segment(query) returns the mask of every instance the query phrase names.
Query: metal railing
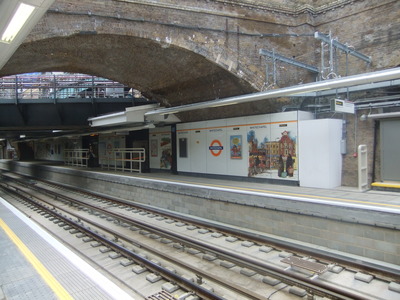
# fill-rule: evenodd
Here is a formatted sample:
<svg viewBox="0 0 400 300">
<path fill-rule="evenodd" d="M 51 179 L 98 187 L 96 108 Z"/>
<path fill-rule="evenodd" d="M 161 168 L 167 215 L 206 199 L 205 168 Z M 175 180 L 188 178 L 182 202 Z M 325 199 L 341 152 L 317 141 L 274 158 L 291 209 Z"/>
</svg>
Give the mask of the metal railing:
<svg viewBox="0 0 400 300">
<path fill-rule="evenodd" d="M 64 152 L 64 164 L 67 165 L 74 166 L 87 167 L 89 158 L 88 155 L 89 149 L 65 149 Z"/>
<path fill-rule="evenodd" d="M 35 75 L 22 75 L 8 76 L 0 78 L 0 99 L 58 99 L 81 98 L 133 98 L 132 90 L 128 87 L 118 82 L 103 78 L 81 74 L 64 74 L 60 75 L 48 74 L 39 74 Z"/>
<path fill-rule="evenodd" d="M 110 151 L 110 155 L 100 157 L 100 164 L 102 168 L 126 171 L 137 172 L 141 173 L 142 169 L 142 163 L 146 162 L 145 148 L 117 148 Z"/>
</svg>

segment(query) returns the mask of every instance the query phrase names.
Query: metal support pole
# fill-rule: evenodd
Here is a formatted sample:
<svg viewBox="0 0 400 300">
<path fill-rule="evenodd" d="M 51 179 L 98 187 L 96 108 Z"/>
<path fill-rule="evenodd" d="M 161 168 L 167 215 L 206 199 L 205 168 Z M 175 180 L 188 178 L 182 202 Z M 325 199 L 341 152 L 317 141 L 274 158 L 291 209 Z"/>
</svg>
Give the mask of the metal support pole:
<svg viewBox="0 0 400 300">
<path fill-rule="evenodd" d="M 17 106 L 18 102 L 18 76 L 15 76 L 15 103 Z"/>
<path fill-rule="evenodd" d="M 348 54 L 346 51 L 346 76 L 348 76 L 349 69 L 348 60 Z M 350 98 L 349 86 L 348 88 L 347 86 L 347 100 L 351 99 Z"/>
<path fill-rule="evenodd" d="M 273 64 L 273 73 L 274 80 L 273 82 L 275 86 L 277 82 L 277 75 L 276 62 L 276 58 L 275 51 L 274 49 L 272 54 Z"/>
<path fill-rule="evenodd" d="M 324 58 L 325 60 L 324 53 L 324 44 L 325 43 L 321 42 L 321 74 L 320 72 L 321 79 L 324 79 L 324 73 L 325 69 Z"/>
<path fill-rule="evenodd" d="M 115 167 L 114 169 L 116 172 L 117 168 L 117 156 L 115 148 L 113 152 L 114 154 L 114 167 Z"/>
<path fill-rule="evenodd" d="M 57 86 L 56 77 L 57 76 L 53 75 L 53 81 L 54 79 L 53 83 L 54 83 L 53 87 L 54 91 L 54 104 L 56 104 L 57 100 Z"/>
<path fill-rule="evenodd" d="M 329 61 L 330 69 L 330 73 L 334 72 L 334 68 L 333 65 L 334 67 L 333 50 L 333 40 L 331 36 L 331 33 L 329 33 Z"/>
<path fill-rule="evenodd" d="M 94 75 L 93 77 L 92 75 L 92 94 L 91 92 L 92 103 L 92 105 L 94 100 L 92 99 L 96 98 L 95 91 L 95 90 Z"/>
<path fill-rule="evenodd" d="M 315 73 L 319 73 L 319 72 L 318 68 L 298 61 L 291 58 L 285 57 L 276 53 L 275 54 L 275 50 L 271 51 L 260 49 L 259 54 L 262 55 L 270 57 L 272 57 L 274 61 L 279 60 L 283 62 L 288 63 L 297 67 L 303 68 L 307 70 Z"/>
<path fill-rule="evenodd" d="M 323 41 L 329 44 L 331 43 L 333 46 L 339 49 L 356 57 L 363 60 L 367 63 L 371 63 L 371 58 L 349 47 L 348 46 L 338 42 L 337 40 L 331 39 L 330 35 L 323 34 L 319 32 L 315 32 L 314 37 L 319 40 Z"/>
</svg>

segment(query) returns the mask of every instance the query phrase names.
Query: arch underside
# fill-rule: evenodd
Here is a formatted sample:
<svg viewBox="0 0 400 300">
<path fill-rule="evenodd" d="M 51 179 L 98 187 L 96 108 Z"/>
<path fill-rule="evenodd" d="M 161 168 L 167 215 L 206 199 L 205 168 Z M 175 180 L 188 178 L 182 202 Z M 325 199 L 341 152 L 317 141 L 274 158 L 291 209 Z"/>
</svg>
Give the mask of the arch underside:
<svg viewBox="0 0 400 300">
<path fill-rule="evenodd" d="M 50 38 L 23 44 L 0 72 L 0 76 L 33 72 L 58 71 L 89 74 L 115 80 L 138 90 L 147 98 L 158 101 L 162 106 L 170 107 L 256 92 L 254 88 L 247 82 L 202 56 L 188 50 L 172 45 L 161 44 L 153 40 L 135 37 L 99 34 L 77 34 L 72 36 Z M 194 113 L 187 113 L 179 115 L 182 121 L 202 120 L 248 114 L 253 114 L 276 111 L 275 104 L 255 103 L 226 108 L 203 109 Z"/>
</svg>

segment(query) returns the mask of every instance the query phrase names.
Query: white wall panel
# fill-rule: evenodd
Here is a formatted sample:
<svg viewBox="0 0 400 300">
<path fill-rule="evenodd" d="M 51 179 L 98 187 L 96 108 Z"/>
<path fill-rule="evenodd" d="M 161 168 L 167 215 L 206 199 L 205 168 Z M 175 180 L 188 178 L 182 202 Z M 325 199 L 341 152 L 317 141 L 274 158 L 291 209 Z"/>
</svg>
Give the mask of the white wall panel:
<svg viewBox="0 0 400 300">
<path fill-rule="evenodd" d="M 227 174 L 227 163 L 226 165 L 227 152 L 229 155 L 229 146 L 226 142 L 226 118 L 221 120 L 217 120 L 207 121 L 207 145 L 208 147 L 206 163 L 207 167 L 207 173 L 214 174 Z"/>
<path fill-rule="evenodd" d="M 274 122 L 280 122 L 293 121 L 297 121 L 298 116 L 298 112 L 296 111 L 288 111 L 290 112 L 286 112 L 270 114 L 271 120 L 269 121 Z"/>
<path fill-rule="evenodd" d="M 299 172 L 300 185 L 305 187 L 328 188 L 334 188 L 341 185 L 341 179 L 342 157 L 341 153 L 342 121 L 337 119 L 320 119 L 316 120 L 299 121 L 299 162 L 300 174 Z"/>
<path fill-rule="evenodd" d="M 206 122 L 197 122 L 192 124 L 190 134 L 189 146 L 190 150 L 190 154 L 191 172 L 198 173 L 207 173 L 206 162 L 205 164 L 208 149 L 207 142 L 207 131 L 206 126 L 207 126 Z"/>
<path fill-rule="evenodd" d="M 301 121 L 306 120 L 310 120 L 314 119 L 314 114 L 309 112 L 302 111 L 298 111 L 298 120 Z"/>
<path fill-rule="evenodd" d="M 191 168 L 190 159 L 191 157 L 189 144 L 192 125 L 191 123 L 187 123 L 183 124 L 177 124 L 177 169 L 178 171 L 187 172 L 191 172 Z M 186 145 L 186 150 L 185 148 Z"/>
<path fill-rule="evenodd" d="M 255 177 L 297 181 L 299 173 L 298 140 L 298 118 L 300 114 L 302 119 L 312 119 L 313 115 L 308 112 L 290 112 L 225 119 L 182 124 L 177 125 L 177 154 L 178 171 L 186 172 Z M 180 153 L 183 148 L 185 153 Z M 291 160 L 294 164 L 288 164 Z"/>
</svg>

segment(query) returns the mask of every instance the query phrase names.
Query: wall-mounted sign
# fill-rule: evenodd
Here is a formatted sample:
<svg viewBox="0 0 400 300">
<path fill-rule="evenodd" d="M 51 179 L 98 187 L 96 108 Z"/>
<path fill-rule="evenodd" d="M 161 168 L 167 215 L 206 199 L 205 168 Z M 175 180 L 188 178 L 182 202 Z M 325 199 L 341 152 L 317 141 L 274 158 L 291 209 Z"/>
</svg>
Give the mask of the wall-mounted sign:
<svg viewBox="0 0 400 300">
<path fill-rule="evenodd" d="M 213 140 L 210 145 L 209 148 L 210 151 L 213 156 L 218 156 L 222 153 L 223 147 L 220 141 L 218 140 Z"/>
<path fill-rule="evenodd" d="M 344 100 L 338 99 L 335 99 L 331 100 L 331 111 L 346 113 L 354 114 L 355 112 L 355 107 L 354 103 Z"/>
</svg>

